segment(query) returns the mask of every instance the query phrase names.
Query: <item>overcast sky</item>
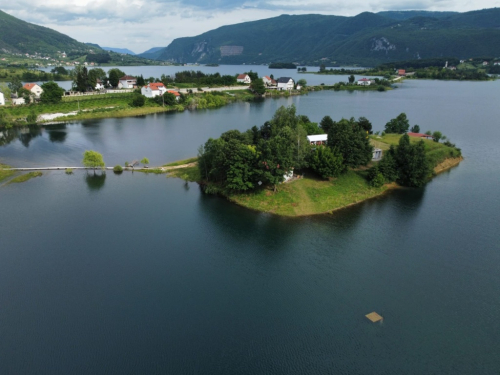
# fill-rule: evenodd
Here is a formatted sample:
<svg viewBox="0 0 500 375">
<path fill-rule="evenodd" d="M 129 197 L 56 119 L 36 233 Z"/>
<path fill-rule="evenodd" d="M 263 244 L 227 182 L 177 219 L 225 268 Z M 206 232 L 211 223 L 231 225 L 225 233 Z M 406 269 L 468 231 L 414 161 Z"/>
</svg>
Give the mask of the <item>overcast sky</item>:
<svg viewBox="0 0 500 375">
<path fill-rule="evenodd" d="M 128 48 L 139 54 L 152 47 L 166 46 L 176 37 L 193 36 L 224 25 L 273 17 L 283 14 L 326 14 L 352 16 L 365 11 L 375 12 L 387 10 L 402 10 L 465 11 L 487 8 L 500 7 L 500 0 L 311 0 L 274 0 L 268 1 L 218 0 L 45 0 L 0 0 L 0 9 L 20 19 L 57 30 L 82 42 L 96 43 L 102 46 Z"/>
</svg>

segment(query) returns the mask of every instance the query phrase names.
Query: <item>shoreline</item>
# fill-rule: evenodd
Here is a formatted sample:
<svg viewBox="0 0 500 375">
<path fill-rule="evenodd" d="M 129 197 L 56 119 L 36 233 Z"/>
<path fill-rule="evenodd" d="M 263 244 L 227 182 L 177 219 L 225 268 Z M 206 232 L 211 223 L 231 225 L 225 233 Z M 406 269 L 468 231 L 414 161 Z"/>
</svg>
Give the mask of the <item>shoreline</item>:
<svg viewBox="0 0 500 375">
<path fill-rule="evenodd" d="M 142 116 L 159 113 L 178 112 L 182 112 L 186 110 L 211 109 L 221 108 L 233 103 L 240 102 L 250 102 L 254 100 L 263 100 L 294 96 L 306 95 L 311 92 L 330 91 L 377 91 L 377 86 L 348 86 L 342 87 L 336 90 L 333 85 L 321 85 L 317 86 L 308 86 L 300 90 L 285 91 L 269 90 L 264 94 L 260 96 L 255 95 L 247 89 L 236 87 L 225 89 L 213 90 L 216 88 L 208 89 L 207 91 L 193 93 L 194 97 L 215 91 L 224 93 L 227 89 L 229 98 L 227 98 L 227 102 L 214 108 L 199 108 L 198 105 L 179 105 L 162 107 L 158 106 L 129 107 L 113 110 L 114 107 L 99 107 L 82 110 L 65 112 L 61 111 L 49 113 L 42 113 L 38 116 L 44 116 L 49 117 L 47 120 L 38 121 L 34 124 L 22 123 L 13 125 L 9 128 L 21 128 L 34 125 L 39 126 L 65 124 L 77 121 L 90 120 L 97 120 L 109 118 L 118 118 Z M 103 95 L 98 98 L 105 100 L 107 96 Z M 391 91 L 392 87 L 388 87 L 383 91 Z M 50 118 L 51 115 L 61 115 L 58 117 Z M 241 97 L 234 96 L 240 91 Z M 0 129 L 10 129 L 3 125 Z"/>
<path fill-rule="evenodd" d="M 331 214 L 335 212 L 361 203 L 370 200 L 381 197 L 391 191 L 399 189 L 411 189 L 406 187 L 401 186 L 394 182 L 387 184 L 383 184 L 383 190 L 380 191 L 356 201 L 340 206 L 332 208 L 319 212 L 311 212 L 287 214 L 277 212 L 273 212 L 273 210 L 263 210 L 255 207 L 251 207 L 243 203 L 242 195 L 229 196 L 219 195 L 232 203 L 249 210 L 290 218 L 301 217 L 306 217 L 320 215 Z M 462 156 L 458 158 L 448 158 L 444 160 L 435 167 L 433 169 L 433 175 L 429 181 L 438 175 L 459 165 L 464 159 Z M 296 181 L 290 183 L 292 184 Z"/>
<path fill-rule="evenodd" d="M 398 189 L 409 189 L 394 182 L 382 185 L 384 186 L 377 189 L 373 188 L 373 193 L 363 197 L 359 200 L 318 212 L 308 212 L 288 214 L 276 212 L 272 209 L 268 210 L 261 209 L 244 204 L 245 198 L 245 194 L 238 194 L 231 196 L 221 194 L 217 194 L 230 202 L 243 208 L 258 212 L 271 214 L 283 217 L 305 217 L 319 215 L 331 214 L 335 212 L 361 203 L 372 199 L 381 197 L 391 191 Z M 167 174 L 171 177 L 175 178 L 184 179 L 180 173 L 183 169 L 192 168 L 196 168 L 197 162 L 189 162 L 185 164 L 178 165 L 175 162 L 158 167 L 138 168 L 123 167 L 123 171 L 152 173 L 159 174 Z M 93 168 L 81 167 L 46 167 L 14 168 L 5 168 L 4 165 L 3 171 L 10 173 L 4 179 L 18 172 L 27 171 L 38 171 L 42 170 L 53 171 L 64 171 L 68 169 L 79 170 L 94 170 Z M 456 158 L 447 158 L 433 168 L 433 176 L 430 180 L 438 175 L 459 165 L 464 160 L 463 156 Z M 113 170 L 113 166 L 112 167 L 98 168 L 95 170 Z M 287 183 L 288 187 L 293 184 L 304 179 L 299 179 L 294 181 Z M 201 186 L 201 181 L 191 181 L 197 183 Z M 327 183 L 331 181 L 320 181 L 320 183 Z M 277 192 L 270 195 L 280 194 Z"/>
</svg>

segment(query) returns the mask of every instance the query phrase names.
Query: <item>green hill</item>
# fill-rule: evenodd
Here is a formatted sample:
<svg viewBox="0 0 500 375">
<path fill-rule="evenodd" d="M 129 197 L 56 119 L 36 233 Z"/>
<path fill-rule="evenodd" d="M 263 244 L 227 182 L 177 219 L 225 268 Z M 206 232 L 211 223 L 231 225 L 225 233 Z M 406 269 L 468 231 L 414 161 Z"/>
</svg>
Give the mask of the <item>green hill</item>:
<svg viewBox="0 0 500 375">
<path fill-rule="evenodd" d="M 494 8 L 464 13 L 407 11 L 408 12 L 384 12 L 377 14 L 366 12 L 353 17 L 314 15 L 283 15 L 278 17 L 226 26 L 196 36 L 176 39 L 167 47 L 157 52 L 157 59 L 180 63 L 265 64 L 273 62 L 293 62 L 301 64 L 318 64 L 323 63 L 327 65 L 344 64 L 374 65 L 391 61 L 448 56 L 462 58 L 481 56 L 497 56 L 500 43 L 500 8 Z"/>
<path fill-rule="evenodd" d="M 42 54 L 53 55 L 59 51 L 74 54 L 78 53 L 82 56 L 94 48 L 84 44 L 54 30 L 26 22 L 9 15 L 0 10 L 0 49 L 5 53 L 26 53 L 33 54 L 37 53 Z"/>
<path fill-rule="evenodd" d="M 412 10 L 410 11 L 383 11 L 376 13 L 382 16 L 396 20 L 405 20 L 416 17 L 423 17 L 442 18 L 446 18 L 458 14 L 458 12 L 449 12 L 427 11 Z"/>
</svg>

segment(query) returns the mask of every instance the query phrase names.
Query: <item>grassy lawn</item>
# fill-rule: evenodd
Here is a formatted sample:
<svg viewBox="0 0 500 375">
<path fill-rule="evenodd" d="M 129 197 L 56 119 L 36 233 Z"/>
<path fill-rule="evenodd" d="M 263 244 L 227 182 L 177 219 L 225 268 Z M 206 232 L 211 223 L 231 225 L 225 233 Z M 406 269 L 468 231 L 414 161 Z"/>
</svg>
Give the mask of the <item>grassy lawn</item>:
<svg viewBox="0 0 500 375">
<path fill-rule="evenodd" d="M 0 182 L 15 174 L 15 171 L 6 170 L 3 168 L 10 168 L 10 166 L 2 164 L 0 164 Z"/>
<path fill-rule="evenodd" d="M 349 171 L 338 178 L 327 181 L 310 176 L 280 185 L 277 193 L 269 189 L 261 189 L 251 193 L 230 195 L 230 200 L 245 207 L 260 211 L 273 213 L 284 216 L 296 216 L 309 215 L 329 212 L 377 196 L 389 188 L 387 184 L 379 188 L 370 187 L 361 172 Z"/>
<path fill-rule="evenodd" d="M 43 173 L 38 171 L 34 172 L 29 172 L 25 174 L 23 174 L 12 179 L 8 182 L 9 184 L 12 183 L 20 183 L 25 182 L 33 178 L 39 177 L 43 175 Z"/>
<path fill-rule="evenodd" d="M 188 159 L 177 161 L 167 164 L 163 165 L 163 167 L 169 167 L 176 166 L 193 163 L 197 161 L 198 159 L 197 157 L 193 157 Z"/>
<path fill-rule="evenodd" d="M 442 143 L 435 142 L 432 140 L 423 139 L 427 157 L 433 169 L 440 163 L 449 158 L 458 158 L 462 156 L 457 149 L 447 146 Z M 387 134 L 383 136 L 371 136 L 370 142 L 375 147 L 377 147 L 385 151 L 389 149 L 390 145 L 397 146 L 401 137 L 401 134 Z M 410 137 L 410 143 L 417 143 L 422 139 L 415 137 Z"/>
<path fill-rule="evenodd" d="M 201 180 L 201 176 L 199 170 L 197 166 L 191 166 L 193 167 L 189 167 L 177 169 L 172 170 L 168 172 L 168 177 L 174 177 L 184 179 L 188 181 L 195 182 L 197 182 Z"/>
<path fill-rule="evenodd" d="M 377 196 L 389 189 L 397 186 L 395 183 L 376 188 L 369 185 L 366 179 L 366 168 L 360 168 L 356 170 L 351 170 L 337 178 L 329 180 L 324 180 L 317 177 L 311 172 L 306 172 L 306 177 L 279 185 L 278 191 L 274 192 L 272 188 L 263 188 L 247 193 L 232 194 L 228 196 L 230 200 L 244 207 L 260 211 L 286 216 L 303 216 L 330 212 Z M 458 150 L 430 140 L 424 140 L 427 156 L 433 168 L 447 159 L 449 165 L 440 165 L 445 169 L 457 164 L 459 159 L 451 160 L 462 156 Z M 397 134 L 388 134 L 384 136 L 371 136 L 370 142 L 376 147 L 387 150 L 393 145 L 397 145 L 401 136 Z M 168 177 L 176 177 L 185 179 L 189 181 L 200 181 L 201 177 L 197 166 L 171 170 Z M 164 165 L 168 166 L 175 166 L 194 162 L 197 158 L 192 158 Z M 412 143 L 420 142 L 418 138 L 409 137 Z"/>
</svg>

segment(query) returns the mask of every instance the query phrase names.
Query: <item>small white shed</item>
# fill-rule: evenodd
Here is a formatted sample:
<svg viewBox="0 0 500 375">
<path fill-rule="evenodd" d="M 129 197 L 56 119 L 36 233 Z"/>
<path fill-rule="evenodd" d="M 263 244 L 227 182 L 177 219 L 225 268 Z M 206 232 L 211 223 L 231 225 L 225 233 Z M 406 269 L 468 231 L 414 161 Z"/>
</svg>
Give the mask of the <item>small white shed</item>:
<svg viewBox="0 0 500 375">
<path fill-rule="evenodd" d="M 321 134 L 317 135 L 308 135 L 307 138 L 311 145 L 326 145 L 328 137 L 328 135 L 326 134 Z"/>
</svg>

